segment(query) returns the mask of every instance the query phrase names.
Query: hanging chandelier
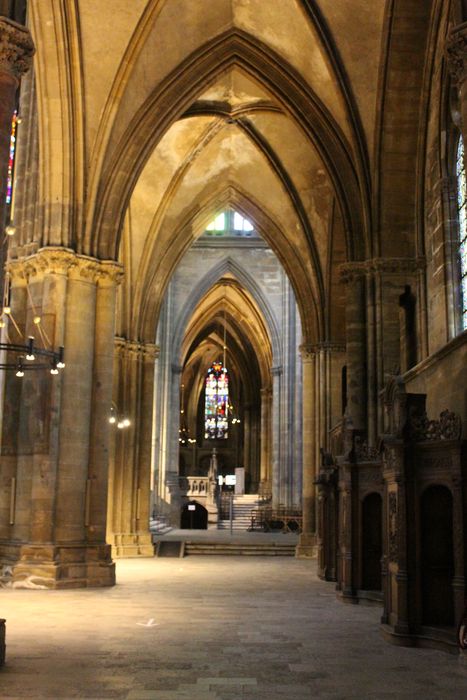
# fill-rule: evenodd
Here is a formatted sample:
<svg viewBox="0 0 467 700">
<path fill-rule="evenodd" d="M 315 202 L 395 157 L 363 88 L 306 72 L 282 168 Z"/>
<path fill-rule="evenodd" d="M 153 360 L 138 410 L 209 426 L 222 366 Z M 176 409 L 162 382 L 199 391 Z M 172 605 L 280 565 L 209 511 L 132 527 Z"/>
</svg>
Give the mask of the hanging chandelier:
<svg viewBox="0 0 467 700">
<path fill-rule="evenodd" d="M 1 333 L 0 344 L 0 369 L 7 370 L 13 370 L 18 378 L 24 377 L 25 372 L 36 370 L 49 370 L 50 374 L 56 375 L 65 367 L 64 356 L 64 347 L 60 346 L 57 350 L 54 350 L 46 332 L 42 325 L 42 320 L 36 309 L 32 299 L 28 285 L 26 285 L 27 292 L 33 313 L 33 322 L 40 339 L 40 346 L 36 341 L 35 337 L 31 335 L 27 336 L 22 331 L 12 312 L 11 307 L 8 302 L 9 296 L 9 278 L 7 273 L 5 279 L 2 311 L 0 317 L 0 329 Z M 11 340 L 10 334 L 12 328 L 19 339 L 17 343 Z"/>
</svg>

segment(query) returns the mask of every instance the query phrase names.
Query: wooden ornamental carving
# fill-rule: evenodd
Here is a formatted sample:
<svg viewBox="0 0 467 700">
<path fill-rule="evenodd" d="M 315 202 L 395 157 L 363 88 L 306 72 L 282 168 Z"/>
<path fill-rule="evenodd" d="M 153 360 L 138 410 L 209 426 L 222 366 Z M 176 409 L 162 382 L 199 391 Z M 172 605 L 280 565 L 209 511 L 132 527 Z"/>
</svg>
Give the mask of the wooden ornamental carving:
<svg viewBox="0 0 467 700">
<path fill-rule="evenodd" d="M 390 492 L 388 498 L 388 553 L 390 561 L 396 561 L 398 556 L 397 537 L 397 496 L 396 492 Z"/>
<path fill-rule="evenodd" d="M 410 418 L 410 434 L 412 438 L 417 441 L 461 440 L 462 422 L 460 416 L 446 409 L 440 413 L 440 420 L 429 420 L 426 413 L 419 415 L 412 415 Z"/>
<path fill-rule="evenodd" d="M 360 435 L 355 436 L 354 445 L 355 459 L 356 457 L 357 462 L 378 461 L 380 460 L 380 453 L 378 448 L 373 446 L 369 445 Z"/>
</svg>

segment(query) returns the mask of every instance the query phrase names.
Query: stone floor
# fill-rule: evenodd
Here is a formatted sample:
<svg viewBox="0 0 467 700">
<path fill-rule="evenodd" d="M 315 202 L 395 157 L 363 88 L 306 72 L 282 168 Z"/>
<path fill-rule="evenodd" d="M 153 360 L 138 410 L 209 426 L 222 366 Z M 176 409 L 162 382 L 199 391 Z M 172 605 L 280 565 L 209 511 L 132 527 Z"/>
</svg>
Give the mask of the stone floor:
<svg viewBox="0 0 467 700">
<path fill-rule="evenodd" d="M 296 545 L 298 542 L 298 535 L 294 533 L 272 532 L 265 533 L 261 531 L 234 530 L 231 536 L 229 530 L 219 530 L 216 528 L 212 528 L 204 530 L 198 529 L 180 529 L 172 528 L 164 534 L 158 533 L 153 533 L 153 541 L 193 541 L 201 543 L 206 541 L 224 543 L 251 543 L 255 544 L 262 543 L 269 544 L 273 543 L 282 544 L 291 544 Z"/>
<path fill-rule="evenodd" d="M 288 558 L 209 557 L 177 559 L 119 560 L 117 565 L 118 585 L 111 589 L 56 591 L 3 589 L 0 593 L 0 614 L 7 619 L 7 665 L 0 673 L 0 698 L 4 700 L 36 698 L 124 698 L 128 700 L 298 700 L 314 698 L 461 700 L 467 699 L 467 672 L 456 657 L 438 651 L 398 648 L 383 642 L 378 631 L 379 608 L 344 605 L 335 598 L 333 586 L 317 580 L 314 563 Z"/>
</svg>

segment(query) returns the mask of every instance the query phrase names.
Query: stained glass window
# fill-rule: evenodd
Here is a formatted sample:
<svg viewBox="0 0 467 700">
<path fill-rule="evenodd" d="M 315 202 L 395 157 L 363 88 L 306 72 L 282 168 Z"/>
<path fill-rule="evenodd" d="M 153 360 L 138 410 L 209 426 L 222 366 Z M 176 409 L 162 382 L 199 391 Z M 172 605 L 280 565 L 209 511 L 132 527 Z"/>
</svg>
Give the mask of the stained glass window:
<svg viewBox="0 0 467 700">
<path fill-rule="evenodd" d="M 459 242 L 458 248 L 460 265 L 460 286 L 461 308 L 461 327 L 463 330 L 467 329 L 467 183 L 464 159 L 464 146 L 462 136 L 459 137 L 456 158 L 457 194 L 458 204 Z"/>
<path fill-rule="evenodd" d="M 221 362 L 216 361 L 211 366 L 208 371 L 205 382 L 205 438 L 210 439 L 228 439 L 228 424 L 229 390 L 228 386 L 229 380 L 227 369 L 223 366 Z"/>
<path fill-rule="evenodd" d="M 9 157 L 7 177 L 7 185 L 6 202 L 9 206 L 12 200 L 13 184 L 13 176 L 15 155 L 16 143 L 16 132 L 18 119 L 16 110 L 13 115 L 10 136 L 10 142 Z"/>
</svg>

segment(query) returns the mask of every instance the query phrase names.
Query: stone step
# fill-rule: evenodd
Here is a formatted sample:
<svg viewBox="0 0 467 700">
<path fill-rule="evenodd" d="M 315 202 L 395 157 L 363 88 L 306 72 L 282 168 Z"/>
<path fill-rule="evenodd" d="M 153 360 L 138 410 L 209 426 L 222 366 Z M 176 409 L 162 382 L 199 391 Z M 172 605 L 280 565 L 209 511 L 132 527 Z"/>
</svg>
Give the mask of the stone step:
<svg viewBox="0 0 467 700">
<path fill-rule="evenodd" d="M 220 555 L 243 556 L 295 556 L 295 545 L 291 544 L 261 543 L 247 543 L 191 542 L 187 541 L 185 544 L 185 556 L 190 555 Z"/>
<path fill-rule="evenodd" d="M 244 531 L 248 529 L 251 523 L 250 519 L 246 520 L 240 519 L 242 520 L 235 520 L 235 518 L 232 522 L 232 530 L 240 530 Z M 223 520 L 218 522 L 218 529 L 222 530 L 226 530 L 230 529 L 230 520 Z"/>
</svg>

